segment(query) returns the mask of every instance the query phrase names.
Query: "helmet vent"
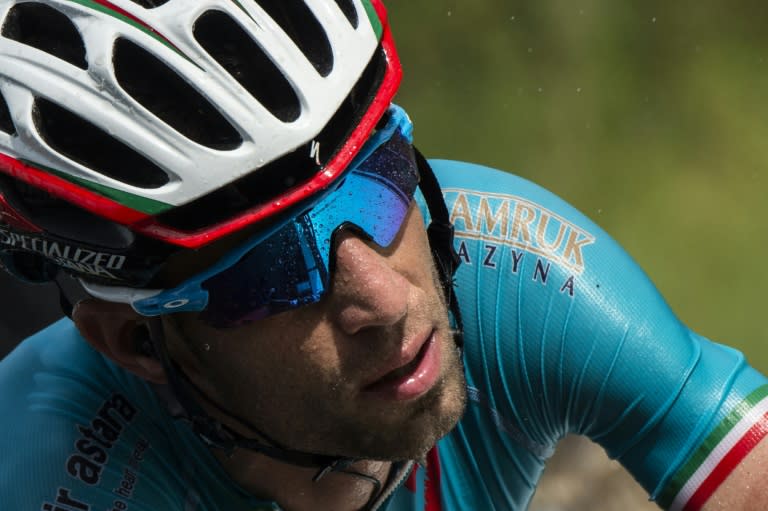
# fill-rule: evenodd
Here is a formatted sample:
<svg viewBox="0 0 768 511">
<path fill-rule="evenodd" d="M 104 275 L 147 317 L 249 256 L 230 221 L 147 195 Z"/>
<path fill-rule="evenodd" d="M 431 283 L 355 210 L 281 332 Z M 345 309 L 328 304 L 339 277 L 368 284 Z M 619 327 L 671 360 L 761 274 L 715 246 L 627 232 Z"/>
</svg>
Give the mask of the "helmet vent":
<svg viewBox="0 0 768 511">
<path fill-rule="evenodd" d="M 133 42 L 120 38 L 115 43 L 113 55 L 113 64 L 117 81 L 124 90 L 138 102 L 177 131 L 197 143 L 218 150 L 229 150 L 238 147 L 242 142 L 241 136 L 229 122 L 197 91 L 161 61 Z"/>
<path fill-rule="evenodd" d="M 301 112 L 300 102 L 292 86 L 261 48 L 245 32 L 238 23 L 222 12 L 211 10 L 203 14 L 196 22 L 194 28 L 194 37 L 212 57 L 256 99 L 277 118 L 284 122 L 296 121 Z"/>
<path fill-rule="evenodd" d="M 207 227 L 228 219 L 250 208 L 270 201 L 294 187 L 303 185 L 321 170 L 309 157 L 311 141 L 295 150 L 222 188 L 186 204 L 158 215 L 159 221 L 173 227 L 191 231 Z M 323 147 L 330 148 L 323 155 L 323 166 L 333 158 L 369 108 L 384 78 L 387 62 L 383 51 L 380 46 L 354 87 L 327 125 L 315 138 Z"/>
<path fill-rule="evenodd" d="M 41 136 L 50 147 L 71 159 L 97 172 L 124 183 L 141 188 L 158 188 L 170 180 L 165 172 L 143 156 L 117 140 L 106 132 L 62 107 L 44 98 L 35 98 L 34 121 Z"/>
<path fill-rule="evenodd" d="M 0 131 L 1 131 L 10 135 L 15 135 L 16 131 L 15 126 L 10 115 L 9 109 L 7 103 L 4 98 L 2 94 L 0 94 Z"/>
<path fill-rule="evenodd" d="M 315 68 L 322 77 L 328 76 L 333 68 L 333 56 L 330 43 L 321 25 L 303 1 L 299 0 L 254 0 L 273 19 L 277 22 L 285 33 L 289 36 Z"/>
<path fill-rule="evenodd" d="M 2 27 L 3 36 L 47 53 L 82 69 L 87 69 L 85 46 L 78 30 L 67 16 L 53 8 L 39 3 L 30 2 L 17 4 L 11 8 Z"/>
<path fill-rule="evenodd" d="M 137 4 L 146 9 L 152 9 L 160 6 L 165 4 L 169 0 L 131 0 L 132 2 Z"/>
<path fill-rule="evenodd" d="M 353 0 L 334 0 L 339 7 L 352 26 L 355 30 L 358 27 L 359 21 L 356 10 L 352 1 Z"/>
</svg>

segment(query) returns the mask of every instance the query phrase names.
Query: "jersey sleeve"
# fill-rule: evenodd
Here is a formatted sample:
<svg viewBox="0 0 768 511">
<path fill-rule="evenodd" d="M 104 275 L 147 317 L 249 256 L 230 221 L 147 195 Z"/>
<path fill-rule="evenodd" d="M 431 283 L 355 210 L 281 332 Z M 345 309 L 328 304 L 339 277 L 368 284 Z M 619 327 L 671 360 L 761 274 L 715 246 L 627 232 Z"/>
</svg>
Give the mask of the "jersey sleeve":
<svg viewBox="0 0 768 511">
<path fill-rule="evenodd" d="M 81 340 L 69 321 L 60 321 L 25 341 L 0 364 L 0 407 L 4 418 L 0 430 L 0 447 L 4 461 L 0 467 L 0 499 L 5 509 L 58 511 L 95 509 L 122 510 L 174 509 L 179 499 L 176 490 L 183 482 L 163 475 L 165 484 L 154 485 L 152 480 L 162 473 L 154 468 L 159 453 L 167 454 L 163 446 L 166 435 L 159 434 L 148 408 L 136 399 L 138 387 L 127 380 L 119 381 L 113 367 Z"/>
<path fill-rule="evenodd" d="M 532 492 L 542 463 L 558 440 L 568 433 L 583 434 L 602 445 L 610 456 L 620 461 L 663 508 L 697 510 L 742 457 L 763 437 L 768 429 L 768 380 L 746 363 L 741 353 L 696 334 L 679 321 L 642 270 L 615 241 L 588 218 L 551 193 L 525 179 L 484 167 L 457 162 L 433 161 L 456 231 L 456 244 L 462 263 L 455 282 L 464 321 L 466 369 L 471 403 L 458 433 L 462 446 L 446 441 L 451 456 L 482 465 L 513 467 L 502 491 Z M 482 427 L 484 436 L 473 445 L 469 430 Z M 447 459 L 447 472 L 455 470 Z"/>
<path fill-rule="evenodd" d="M 117 367 L 92 349 L 79 335 L 70 320 L 62 320 L 26 340 L 0 363 L 0 451 L 3 461 L 0 466 L 0 508 L 9 510 L 76 511 L 100 510 L 107 511 L 199 511 L 275 509 L 270 503 L 260 505 L 231 483 L 212 455 L 185 424 L 173 420 L 152 389 L 144 382 Z"/>
</svg>

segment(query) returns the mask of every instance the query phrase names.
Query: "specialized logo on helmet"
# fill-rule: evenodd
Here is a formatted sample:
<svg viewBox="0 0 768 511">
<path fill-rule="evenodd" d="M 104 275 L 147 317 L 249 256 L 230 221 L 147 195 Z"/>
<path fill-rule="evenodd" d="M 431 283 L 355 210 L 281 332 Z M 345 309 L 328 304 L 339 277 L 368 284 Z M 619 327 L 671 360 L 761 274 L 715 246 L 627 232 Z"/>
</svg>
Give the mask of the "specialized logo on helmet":
<svg viewBox="0 0 768 511">
<path fill-rule="evenodd" d="M 20 249 L 29 252 L 39 254 L 51 260 L 58 265 L 81 274 L 118 280 L 120 278 L 112 272 L 121 270 L 125 264 L 126 256 L 90 250 L 80 247 L 54 241 L 45 238 L 17 233 L 0 228 L 0 247 Z"/>
</svg>

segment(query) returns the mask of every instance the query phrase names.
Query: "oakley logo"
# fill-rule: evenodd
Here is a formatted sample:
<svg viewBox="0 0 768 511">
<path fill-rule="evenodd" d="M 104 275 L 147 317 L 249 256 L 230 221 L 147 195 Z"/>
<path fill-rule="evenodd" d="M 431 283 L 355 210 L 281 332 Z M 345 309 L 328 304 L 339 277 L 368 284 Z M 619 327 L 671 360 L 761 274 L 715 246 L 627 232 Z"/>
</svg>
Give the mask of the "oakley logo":
<svg viewBox="0 0 768 511">
<path fill-rule="evenodd" d="M 177 299 L 165 303 L 164 305 L 163 303 L 163 308 L 168 309 L 175 309 L 183 306 L 188 304 L 190 300 L 186 299 Z"/>
</svg>

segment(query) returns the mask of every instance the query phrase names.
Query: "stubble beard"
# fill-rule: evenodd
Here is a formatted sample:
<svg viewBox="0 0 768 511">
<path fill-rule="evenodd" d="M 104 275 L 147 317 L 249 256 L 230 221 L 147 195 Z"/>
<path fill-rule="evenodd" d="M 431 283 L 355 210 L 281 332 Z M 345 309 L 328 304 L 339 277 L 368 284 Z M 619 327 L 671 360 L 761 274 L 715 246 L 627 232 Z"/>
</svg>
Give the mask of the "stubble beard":
<svg viewBox="0 0 768 511">
<path fill-rule="evenodd" d="M 455 427 L 464 412 L 467 398 L 465 378 L 461 354 L 453 339 L 449 339 L 451 346 L 443 352 L 445 371 L 432 389 L 416 400 L 404 406 L 393 404 L 393 415 L 395 420 L 384 420 L 380 417 L 354 421 L 339 425 L 333 436 L 337 441 L 337 449 L 327 454 L 364 459 L 390 461 L 421 460 L 438 441 Z"/>
<path fill-rule="evenodd" d="M 443 373 L 433 387 L 423 395 L 410 402 L 377 402 L 370 398 L 364 398 L 366 402 L 364 408 L 352 407 L 341 412 L 329 406 L 328 402 L 339 402 L 327 396 L 322 400 L 309 398 L 295 407 L 303 412 L 293 421 L 286 418 L 277 423 L 258 424 L 278 442 L 292 450 L 330 456 L 382 461 L 420 460 L 444 436 L 454 428 L 463 414 L 467 401 L 466 383 L 461 351 L 457 346 L 452 334 L 448 334 L 442 347 Z"/>
<path fill-rule="evenodd" d="M 404 421 L 400 427 L 390 431 L 381 431 L 379 445 L 371 446 L 366 458 L 383 459 L 390 461 L 421 460 L 434 445 L 454 428 L 464 413 L 467 399 L 466 383 L 460 349 L 453 343 L 450 351 L 452 355 L 445 373 L 431 390 L 426 393 L 416 404 L 411 420 Z"/>
</svg>

